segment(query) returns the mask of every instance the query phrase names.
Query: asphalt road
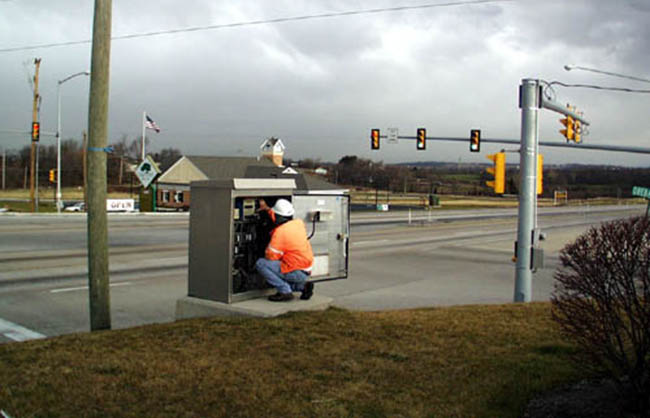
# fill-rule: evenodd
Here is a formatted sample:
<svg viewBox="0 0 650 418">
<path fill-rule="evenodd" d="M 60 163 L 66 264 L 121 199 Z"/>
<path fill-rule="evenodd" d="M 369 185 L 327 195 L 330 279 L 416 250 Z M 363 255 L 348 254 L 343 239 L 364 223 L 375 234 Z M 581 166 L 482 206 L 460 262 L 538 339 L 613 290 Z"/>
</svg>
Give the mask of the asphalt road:
<svg viewBox="0 0 650 418">
<path fill-rule="evenodd" d="M 353 214 L 349 279 L 318 283 L 315 291 L 334 298 L 334 305 L 348 309 L 369 310 L 399 309 L 462 304 L 511 302 L 514 288 L 514 265 L 511 260 L 517 225 L 516 210 L 483 210 L 438 212 L 434 215 L 413 213 L 409 225 L 407 213 Z M 0 343 L 89 330 L 88 294 L 86 275 L 86 221 L 83 215 L 54 215 L 0 216 Z M 151 323 L 174 321 L 175 301 L 187 293 L 188 214 L 150 215 L 109 215 L 112 328 L 122 328 Z M 543 244 L 545 251 L 545 268 L 535 273 L 533 281 L 533 300 L 547 300 L 552 290 L 552 276 L 557 266 L 557 253 L 567 243 L 591 226 L 606 220 L 644 213 L 645 206 L 630 207 L 586 208 L 564 212 L 552 210 L 540 214 L 539 224 L 549 237 Z"/>
</svg>

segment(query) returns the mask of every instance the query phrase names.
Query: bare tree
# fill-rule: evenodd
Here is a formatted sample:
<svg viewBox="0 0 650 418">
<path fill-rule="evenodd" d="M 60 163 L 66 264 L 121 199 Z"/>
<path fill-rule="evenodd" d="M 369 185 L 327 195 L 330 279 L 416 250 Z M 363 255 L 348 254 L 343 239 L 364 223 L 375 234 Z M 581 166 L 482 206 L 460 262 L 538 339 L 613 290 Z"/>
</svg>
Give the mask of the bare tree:
<svg viewBox="0 0 650 418">
<path fill-rule="evenodd" d="M 560 254 L 561 267 L 555 273 L 556 285 L 551 299 L 553 318 L 567 335 L 576 341 L 591 364 L 600 370 L 604 370 L 617 382 L 620 389 L 627 395 L 633 395 L 639 413 L 645 417 L 650 416 L 650 301 L 650 221 L 644 216 L 602 224 L 599 228 L 593 228 L 565 247 Z"/>
</svg>

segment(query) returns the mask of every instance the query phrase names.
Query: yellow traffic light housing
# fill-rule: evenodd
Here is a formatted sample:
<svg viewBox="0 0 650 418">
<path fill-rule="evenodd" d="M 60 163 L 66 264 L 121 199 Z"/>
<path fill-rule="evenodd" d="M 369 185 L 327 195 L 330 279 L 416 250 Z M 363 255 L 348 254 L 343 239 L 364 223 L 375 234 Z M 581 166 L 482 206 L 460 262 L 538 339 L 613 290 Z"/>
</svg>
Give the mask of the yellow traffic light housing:
<svg viewBox="0 0 650 418">
<path fill-rule="evenodd" d="M 480 152 L 481 131 L 477 129 L 473 129 L 470 133 L 470 152 Z"/>
<path fill-rule="evenodd" d="M 56 183 L 56 170 L 54 169 L 50 169 L 49 172 L 49 181 L 52 183 Z"/>
<path fill-rule="evenodd" d="M 416 138 L 416 146 L 417 150 L 425 150 L 426 148 L 426 129 L 424 128 L 419 128 L 417 129 Z"/>
<path fill-rule="evenodd" d="M 371 137 L 370 135 L 371 143 L 371 149 L 374 150 L 379 150 L 380 148 L 380 129 L 371 129 Z"/>
<path fill-rule="evenodd" d="M 40 137 L 40 123 L 38 122 L 33 122 L 32 125 L 32 132 L 31 130 L 32 141 L 39 141 Z"/>
<path fill-rule="evenodd" d="M 559 131 L 567 140 L 567 141 L 574 140 L 575 137 L 574 126 L 575 121 L 574 121 L 573 117 L 569 116 L 565 116 L 567 117 L 559 120 L 565 127 L 566 128 Z"/>
<path fill-rule="evenodd" d="M 543 191 L 543 155 L 539 154 L 537 156 L 536 189 L 536 193 L 537 195 L 541 195 Z"/>
<path fill-rule="evenodd" d="M 575 120 L 574 123 L 574 140 L 576 143 L 580 143 L 581 141 L 582 128 L 581 123 L 579 120 Z"/>
<path fill-rule="evenodd" d="M 505 169 L 506 159 L 505 152 L 501 152 L 485 156 L 494 162 L 493 167 L 488 167 L 486 171 L 494 176 L 494 180 L 487 181 L 486 184 L 489 187 L 493 188 L 494 192 L 498 194 L 503 194 L 505 191 Z"/>
</svg>

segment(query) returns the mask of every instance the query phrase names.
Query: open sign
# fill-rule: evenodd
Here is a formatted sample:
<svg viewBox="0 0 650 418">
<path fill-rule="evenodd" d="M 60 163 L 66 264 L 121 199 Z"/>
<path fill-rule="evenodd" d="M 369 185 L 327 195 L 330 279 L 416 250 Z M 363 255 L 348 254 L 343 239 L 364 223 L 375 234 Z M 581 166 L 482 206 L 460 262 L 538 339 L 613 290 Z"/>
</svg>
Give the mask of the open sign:
<svg viewBox="0 0 650 418">
<path fill-rule="evenodd" d="M 135 210 L 134 199 L 107 199 L 106 203 L 108 212 L 130 212 Z"/>
</svg>

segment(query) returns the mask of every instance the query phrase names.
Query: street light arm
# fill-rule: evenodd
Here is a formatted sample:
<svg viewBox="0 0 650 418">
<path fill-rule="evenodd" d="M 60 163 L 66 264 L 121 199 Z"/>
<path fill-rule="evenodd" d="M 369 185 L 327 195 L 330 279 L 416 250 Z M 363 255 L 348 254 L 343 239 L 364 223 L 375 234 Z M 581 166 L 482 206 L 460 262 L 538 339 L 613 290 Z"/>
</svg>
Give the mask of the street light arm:
<svg viewBox="0 0 650 418">
<path fill-rule="evenodd" d="M 648 79 L 632 76 L 625 75 L 616 73 L 589 68 L 576 65 L 564 65 L 564 70 L 569 71 L 575 69 L 597 73 L 608 75 L 621 78 L 650 83 L 650 79 Z"/>
<path fill-rule="evenodd" d="M 58 81 L 59 86 L 60 85 L 75 77 L 82 75 L 89 75 L 91 74 L 87 71 L 83 71 L 71 75 L 63 79 Z"/>
</svg>

